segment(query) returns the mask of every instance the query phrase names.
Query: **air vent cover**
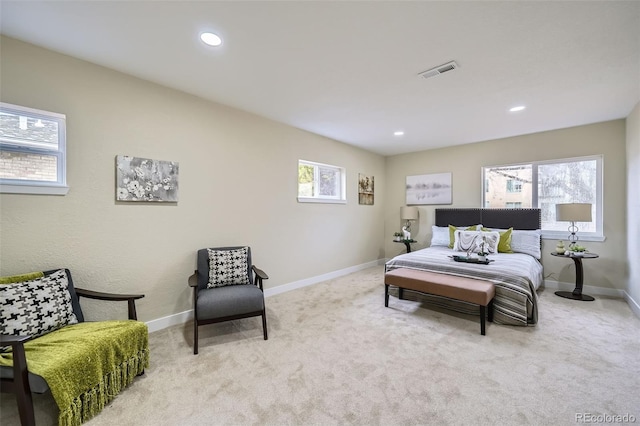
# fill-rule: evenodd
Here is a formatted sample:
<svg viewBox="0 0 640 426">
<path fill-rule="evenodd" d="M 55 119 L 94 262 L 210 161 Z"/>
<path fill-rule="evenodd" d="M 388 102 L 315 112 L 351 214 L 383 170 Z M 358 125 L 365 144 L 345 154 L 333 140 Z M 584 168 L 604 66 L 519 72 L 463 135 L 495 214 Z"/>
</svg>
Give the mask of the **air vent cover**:
<svg viewBox="0 0 640 426">
<path fill-rule="evenodd" d="M 426 79 L 457 69 L 460 66 L 454 61 L 450 61 L 450 62 L 440 65 L 436 67 L 423 72 L 419 73 L 419 75 Z"/>
</svg>

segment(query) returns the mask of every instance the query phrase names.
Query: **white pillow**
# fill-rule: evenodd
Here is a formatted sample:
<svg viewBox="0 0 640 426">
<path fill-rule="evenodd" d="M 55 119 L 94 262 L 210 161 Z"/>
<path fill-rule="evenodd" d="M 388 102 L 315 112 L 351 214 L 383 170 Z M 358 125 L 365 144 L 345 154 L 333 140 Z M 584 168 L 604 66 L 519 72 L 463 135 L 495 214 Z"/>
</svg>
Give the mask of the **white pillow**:
<svg viewBox="0 0 640 426">
<path fill-rule="evenodd" d="M 432 237 L 431 241 L 430 246 L 449 246 L 450 242 L 449 230 L 448 226 L 446 227 L 440 227 L 433 225 L 432 228 Z"/>
<path fill-rule="evenodd" d="M 481 251 L 492 254 L 497 252 L 500 236 L 499 232 L 467 231 L 456 230 L 454 236 L 455 234 L 454 250 L 458 251 L 479 253 Z"/>
<path fill-rule="evenodd" d="M 528 254 L 539 260 L 541 259 L 541 230 L 512 230 L 511 248 L 514 253 L 523 253 Z"/>
</svg>

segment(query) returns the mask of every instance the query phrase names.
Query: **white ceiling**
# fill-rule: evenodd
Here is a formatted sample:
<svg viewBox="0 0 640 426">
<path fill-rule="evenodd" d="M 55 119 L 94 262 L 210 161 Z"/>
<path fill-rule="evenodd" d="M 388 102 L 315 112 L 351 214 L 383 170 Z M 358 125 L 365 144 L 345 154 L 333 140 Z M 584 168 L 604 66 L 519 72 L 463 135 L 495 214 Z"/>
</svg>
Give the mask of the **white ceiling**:
<svg viewBox="0 0 640 426">
<path fill-rule="evenodd" d="M 406 1 L 234 1 L 1 1 L 1 33 L 57 51 L 385 155 L 390 155 L 531 133 L 626 117 L 640 98 L 640 1 L 568 2 L 510 1 L 500 2 Z M 425 80 L 418 73 L 453 60 L 458 63 L 460 69 Z M 222 47 L 208 48 L 197 38 L 202 31 L 216 31 L 224 40 Z M 527 105 L 524 112 L 508 113 L 510 106 Z M 394 130 L 405 130 L 403 137 L 393 137 Z"/>
</svg>

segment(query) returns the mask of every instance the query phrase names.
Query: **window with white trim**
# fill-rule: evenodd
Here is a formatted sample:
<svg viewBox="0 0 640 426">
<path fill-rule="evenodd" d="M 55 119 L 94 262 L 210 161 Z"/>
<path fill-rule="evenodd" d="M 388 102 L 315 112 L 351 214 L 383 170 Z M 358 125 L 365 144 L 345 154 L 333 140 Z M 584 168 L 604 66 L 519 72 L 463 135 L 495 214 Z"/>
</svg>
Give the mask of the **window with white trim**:
<svg viewBox="0 0 640 426">
<path fill-rule="evenodd" d="M 570 203 L 590 203 L 592 207 L 592 222 L 576 223 L 579 229 L 578 238 L 589 241 L 604 241 L 603 231 L 602 172 L 603 156 L 594 156 L 497 166 L 483 167 L 482 171 L 484 186 L 482 192 L 484 208 L 527 208 L 536 207 L 541 209 L 543 238 L 552 239 L 566 239 L 569 234 L 568 228 L 571 223 L 555 221 L 555 204 Z"/>
<path fill-rule="evenodd" d="M 303 160 L 298 160 L 298 202 L 305 202 L 334 203 L 346 203 L 346 173 L 344 168 L 336 166 Z"/>
<path fill-rule="evenodd" d="M 66 117 L 62 114 L 39 110 L 0 102 L 0 193 L 52 194 L 62 195 L 68 192 L 66 181 Z"/>
</svg>

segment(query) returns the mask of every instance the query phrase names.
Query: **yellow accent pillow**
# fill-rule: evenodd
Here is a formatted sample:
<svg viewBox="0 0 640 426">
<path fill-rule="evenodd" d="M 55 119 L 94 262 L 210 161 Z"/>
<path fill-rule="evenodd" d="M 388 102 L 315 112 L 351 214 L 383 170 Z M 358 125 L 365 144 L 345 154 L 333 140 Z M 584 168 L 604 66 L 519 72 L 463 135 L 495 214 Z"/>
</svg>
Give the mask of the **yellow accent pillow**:
<svg viewBox="0 0 640 426">
<path fill-rule="evenodd" d="M 25 274 L 10 276 L 0 277 L 0 284 L 9 284 L 22 282 L 44 277 L 44 273 L 40 271 L 41 272 L 34 272 Z"/>
<path fill-rule="evenodd" d="M 454 226 L 448 224 L 449 230 L 450 241 L 449 248 L 453 248 L 454 247 L 455 237 L 455 232 L 458 228 Z M 462 229 L 462 227 L 461 226 L 460 230 L 471 231 L 476 231 L 478 226 L 479 225 L 473 225 L 475 226 L 470 226 L 466 228 Z"/>
<path fill-rule="evenodd" d="M 513 253 L 511 246 L 512 235 L 513 227 L 506 230 L 498 231 L 500 235 L 500 239 L 498 245 L 498 253 Z M 481 231 L 488 232 L 492 231 L 491 229 L 483 227 Z"/>
</svg>

